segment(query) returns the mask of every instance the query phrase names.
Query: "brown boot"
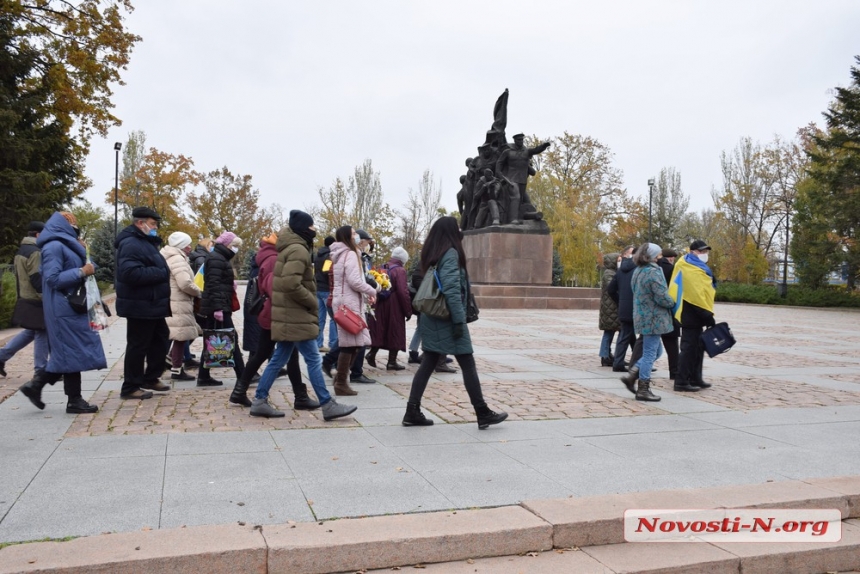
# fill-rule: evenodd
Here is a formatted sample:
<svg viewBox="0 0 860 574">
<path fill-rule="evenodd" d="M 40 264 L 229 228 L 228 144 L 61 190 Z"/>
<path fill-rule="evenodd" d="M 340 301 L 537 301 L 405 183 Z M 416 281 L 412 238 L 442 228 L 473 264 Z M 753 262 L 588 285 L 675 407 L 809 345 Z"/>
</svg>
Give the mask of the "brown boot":
<svg viewBox="0 0 860 574">
<path fill-rule="evenodd" d="M 334 387 L 335 395 L 340 396 L 353 396 L 359 394 L 348 385 L 348 378 L 351 365 L 356 353 L 349 353 L 341 352 L 338 358 L 337 371 L 334 381 Z"/>
</svg>

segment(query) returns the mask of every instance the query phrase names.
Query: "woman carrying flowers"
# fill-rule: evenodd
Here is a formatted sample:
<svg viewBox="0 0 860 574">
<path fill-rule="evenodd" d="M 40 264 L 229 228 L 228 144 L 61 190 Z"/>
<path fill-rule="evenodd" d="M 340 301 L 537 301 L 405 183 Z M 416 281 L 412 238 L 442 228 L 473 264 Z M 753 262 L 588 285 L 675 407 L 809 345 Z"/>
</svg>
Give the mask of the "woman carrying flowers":
<svg viewBox="0 0 860 574">
<path fill-rule="evenodd" d="M 372 347 L 366 361 L 372 366 L 376 366 L 375 360 L 378 349 L 384 349 L 389 351 L 386 369 L 398 371 L 406 368 L 396 361 L 398 351 L 406 351 L 406 329 L 405 322 L 413 315 L 406 272 L 404 266 L 410 257 L 403 247 L 396 247 L 387 266 L 387 274 L 381 273 L 376 278 L 382 290 L 375 306 L 375 320 L 371 331 Z M 386 291 L 390 292 L 388 296 L 381 296 Z M 386 290 L 386 282 L 390 284 Z"/>
</svg>

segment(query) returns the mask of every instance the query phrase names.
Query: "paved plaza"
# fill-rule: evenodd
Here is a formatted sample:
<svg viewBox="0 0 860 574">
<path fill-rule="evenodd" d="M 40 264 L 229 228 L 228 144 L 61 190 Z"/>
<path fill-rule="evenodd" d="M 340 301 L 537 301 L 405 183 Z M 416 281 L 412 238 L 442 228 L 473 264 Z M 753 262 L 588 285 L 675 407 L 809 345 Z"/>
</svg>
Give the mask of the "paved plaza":
<svg viewBox="0 0 860 574">
<path fill-rule="evenodd" d="M 172 391 L 141 402 L 119 399 L 126 322 L 119 318 L 101 335 L 110 369 L 83 374 L 84 397 L 101 407 L 97 415 L 65 415 L 61 383 L 45 390 L 47 409 L 38 411 L 16 390 L 33 372 L 29 348 L 7 364 L 8 377 L 0 381 L 0 542 L 215 524 L 270 524 L 518 504 L 522 501 L 656 490 L 732 485 L 860 474 L 860 312 L 717 304 L 716 317 L 729 322 L 739 343 L 730 353 L 705 362 L 705 377 L 714 387 L 694 394 L 673 393 L 663 357 L 652 380 L 662 403 L 637 403 L 610 369 L 599 367 L 597 311 L 485 310 L 470 328 L 485 396 L 490 407 L 511 414 L 504 424 L 479 432 L 459 374 L 437 374 L 430 381 L 422 406 L 437 424 L 421 429 L 400 426 L 415 365 L 399 373 L 365 367 L 379 385 L 354 385 L 360 395 L 339 400 L 360 407 L 353 416 L 326 423 L 319 412 L 293 412 L 289 381 L 278 379 L 271 400 L 288 413 L 284 419 L 259 419 L 227 401 L 234 379 L 231 371 L 212 371 L 227 384 L 221 389 L 195 388 L 194 382 L 177 384 Z"/>
</svg>

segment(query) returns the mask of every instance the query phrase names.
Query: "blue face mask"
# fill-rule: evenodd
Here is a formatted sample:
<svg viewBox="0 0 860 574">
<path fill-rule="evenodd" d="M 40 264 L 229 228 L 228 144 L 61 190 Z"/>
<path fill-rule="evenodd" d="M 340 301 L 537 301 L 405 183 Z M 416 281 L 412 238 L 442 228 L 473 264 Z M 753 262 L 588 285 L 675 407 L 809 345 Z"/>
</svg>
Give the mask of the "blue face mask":
<svg viewBox="0 0 860 574">
<path fill-rule="evenodd" d="M 148 233 L 149 236 L 156 237 L 157 235 L 157 228 L 152 228 L 154 229 L 150 229 L 150 230 Z"/>
</svg>

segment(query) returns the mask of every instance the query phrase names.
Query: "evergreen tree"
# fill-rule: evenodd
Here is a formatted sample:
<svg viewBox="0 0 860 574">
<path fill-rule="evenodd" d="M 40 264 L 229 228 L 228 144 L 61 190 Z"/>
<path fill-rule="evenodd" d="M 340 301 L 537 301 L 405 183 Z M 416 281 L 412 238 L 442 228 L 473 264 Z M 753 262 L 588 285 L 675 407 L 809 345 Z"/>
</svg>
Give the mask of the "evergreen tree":
<svg viewBox="0 0 860 574">
<path fill-rule="evenodd" d="M 853 290 L 860 275 L 860 242 L 858 236 L 860 232 L 860 56 L 855 56 L 857 65 L 851 68 L 852 83 L 847 88 L 837 87 L 835 100 L 824 115 L 828 131 L 813 137 L 814 143 L 809 152 L 812 162 L 811 175 L 820 185 L 811 187 L 810 206 L 816 210 L 813 214 L 823 216 L 840 244 L 833 256 L 835 264 L 844 263 L 847 267 L 847 286 Z"/>
<path fill-rule="evenodd" d="M 3 199 L 3 208 L 0 212 L 0 262 L 11 259 L 29 222 L 33 220 L 46 220 L 51 214 L 72 199 L 72 190 L 81 166 L 81 159 L 66 127 L 49 112 L 48 102 L 51 94 L 47 77 L 35 73 L 37 53 L 24 44 L 16 45 L 12 31 L 13 23 L 8 13 L 0 11 L 0 195 Z"/>
<path fill-rule="evenodd" d="M 91 234 L 91 238 L 89 244 L 90 257 L 97 266 L 95 276 L 98 281 L 103 282 L 114 283 L 115 271 L 114 225 L 112 220 L 103 219 Z"/>
</svg>

